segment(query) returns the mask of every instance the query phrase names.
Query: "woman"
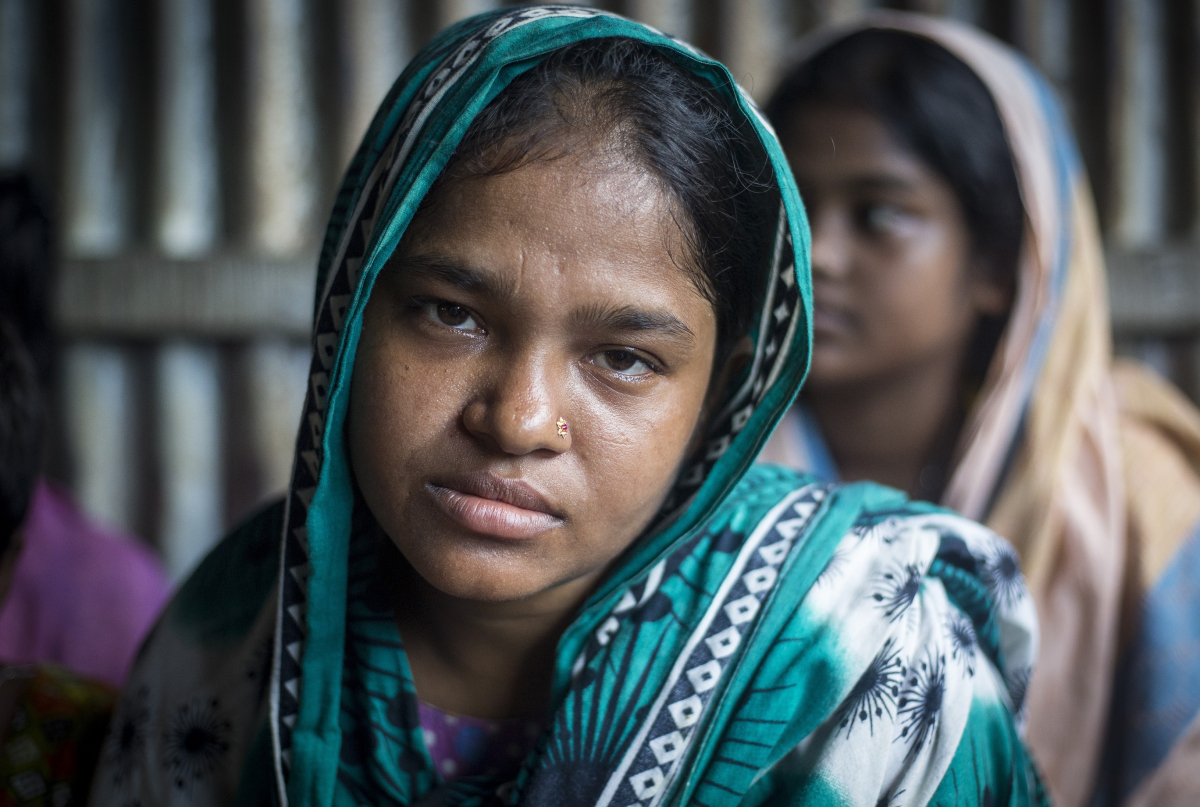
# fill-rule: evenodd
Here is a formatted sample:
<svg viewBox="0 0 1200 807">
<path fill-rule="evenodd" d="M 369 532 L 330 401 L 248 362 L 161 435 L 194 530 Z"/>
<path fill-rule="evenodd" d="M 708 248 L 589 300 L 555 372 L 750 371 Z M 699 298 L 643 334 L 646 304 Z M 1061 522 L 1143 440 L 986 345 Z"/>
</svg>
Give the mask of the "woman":
<svg viewBox="0 0 1200 807">
<path fill-rule="evenodd" d="M 1178 393 L 1137 366 L 1112 361 L 1101 251 L 1090 194 L 1069 131 L 1051 90 L 1026 62 L 996 41 L 965 26 L 909 15 L 881 14 L 851 28 L 820 34 L 767 105 L 805 198 L 813 228 L 814 359 L 801 404 L 786 418 L 763 456 L 834 479 L 876 479 L 960 511 L 1013 540 L 1042 617 L 1040 662 L 1029 688 L 1029 743 L 1057 805 L 1083 805 L 1095 794 L 1102 803 L 1191 804 L 1200 799 L 1195 746 L 1200 743 L 1200 669 L 1194 649 L 1200 629 L 1195 572 L 1200 551 L 1200 417 Z"/>
<path fill-rule="evenodd" d="M 1012 550 L 985 529 L 877 486 L 828 487 L 752 461 L 797 390 L 808 364 L 807 228 L 780 146 L 721 66 L 653 30 L 595 10 L 550 5 L 477 16 L 442 33 L 408 68 L 382 106 L 350 168 L 329 227 L 318 276 L 313 370 L 290 495 L 230 536 L 181 589 L 137 662 L 93 790 L 98 804 L 820 804 L 1035 803 L 1041 798 L 1009 709 L 1032 660 L 1032 606 L 1019 576 L 986 576 Z M 983 577 L 1007 594 L 994 601 Z"/>
</svg>

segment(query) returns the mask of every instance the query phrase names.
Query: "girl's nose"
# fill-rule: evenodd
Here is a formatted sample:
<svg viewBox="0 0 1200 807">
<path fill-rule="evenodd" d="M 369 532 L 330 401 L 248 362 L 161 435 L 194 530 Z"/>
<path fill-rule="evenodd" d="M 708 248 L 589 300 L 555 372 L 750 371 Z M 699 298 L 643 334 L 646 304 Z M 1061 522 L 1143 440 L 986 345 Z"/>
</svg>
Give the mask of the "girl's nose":
<svg viewBox="0 0 1200 807">
<path fill-rule="evenodd" d="M 810 221 L 812 240 L 811 259 L 814 278 L 821 277 L 828 279 L 843 279 L 849 271 L 851 250 L 850 238 L 851 234 L 847 216 L 841 214 L 837 211 L 826 208 L 813 217 Z"/>
</svg>

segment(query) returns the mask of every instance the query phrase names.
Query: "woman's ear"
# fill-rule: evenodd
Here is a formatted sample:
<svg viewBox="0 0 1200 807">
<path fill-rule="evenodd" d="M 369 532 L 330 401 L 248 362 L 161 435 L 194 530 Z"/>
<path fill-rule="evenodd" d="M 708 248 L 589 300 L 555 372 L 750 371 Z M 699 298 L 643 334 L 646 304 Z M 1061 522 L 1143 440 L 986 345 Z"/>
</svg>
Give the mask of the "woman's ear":
<svg viewBox="0 0 1200 807">
<path fill-rule="evenodd" d="M 720 367 L 714 366 L 713 374 L 695 430 L 685 452 L 685 458 L 694 452 L 703 437 L 704 429 L 715 407 L 719 405 L 728 387 L 746 367 L 753 357 L 754 345 L 753 341 L 749 335 L 741 337 L 729 350 Z"/>
<path fill-rule="evenodd" d="M 753 356 L 754 341 L 747 335 L 738 340 L 732 347 L 719 367 L 714 365 L 712 378 L 696 426 L 683 455 L 684 459 L 691 457 L 698 447 L 705 434 L 705 428 L 714 408 L 719 405 L 729 385 L 745 368 Z"/>
<path fill-rule="evenodd" d="M 753 358 L 754 346 L 753 341 L 749 335 L 744 335 L 730 349 L 720 367 L 714 367 L 713 378 L 708 390 L 703 413 L 705 418 L 709 415 L 713 406 L 717 405 L 730 383 L 739 376 Z"/>
</svg>

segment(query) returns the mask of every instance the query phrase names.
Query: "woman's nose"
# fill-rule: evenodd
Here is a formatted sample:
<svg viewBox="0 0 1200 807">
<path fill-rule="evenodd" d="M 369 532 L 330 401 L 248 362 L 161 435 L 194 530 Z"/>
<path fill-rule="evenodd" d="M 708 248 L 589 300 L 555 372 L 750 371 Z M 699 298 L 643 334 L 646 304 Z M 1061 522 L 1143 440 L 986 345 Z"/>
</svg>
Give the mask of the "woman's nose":
<svg viewBox="0 0 1200 807">
<path fill-rule="evenodd" d="M 847 217 L 827 208 L 814 215 L 810 220 L 812 241 L 811 256 L 813 277 L 823 277 L 827 279 L 843 279 L 847 274 L 850 267 L 851 246 L 850 239 L 851 233 L 847 223 Z"/>
<path fill-rule="evenodd" d="M 562 388 L 567 373 L 548 366 L 548 360 L 525 357 L 514 360 L 494 369 L 490 380 L 464 410 L 463 423 L 468 433 L 500 452 L 511 455 L 523 455 L 545 449 L 560 454 L 571 446 L 570 414 L 564 410 L 562 403 L 567 398 Z"/>
</svg>

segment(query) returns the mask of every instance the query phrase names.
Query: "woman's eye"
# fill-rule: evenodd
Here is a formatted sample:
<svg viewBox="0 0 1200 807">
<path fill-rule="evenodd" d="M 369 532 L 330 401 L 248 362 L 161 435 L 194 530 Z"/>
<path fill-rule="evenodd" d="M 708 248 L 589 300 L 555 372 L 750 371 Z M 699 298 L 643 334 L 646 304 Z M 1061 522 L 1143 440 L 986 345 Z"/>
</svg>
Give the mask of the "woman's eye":
<svg viewBox="0 0 1200 807">
<path fill-rule="evenodd" d="M 421 301 L 421 307 L 427 316 L 439 323 L 458 330 L 469 331 L 480 330 L 480 326 L 470 310 L 462 306 L 451 302 L 435 300 Z"/>
<path fill-rule="evenodd" d="M 604 351 L 595 355 L 593 362 L 598 366 L 608 370 L 628 376 L 641 376 L 650 374 L 654 371 L 647 361 L 641 358 L 634 351 L 615 349 Z"/>
</svg>

